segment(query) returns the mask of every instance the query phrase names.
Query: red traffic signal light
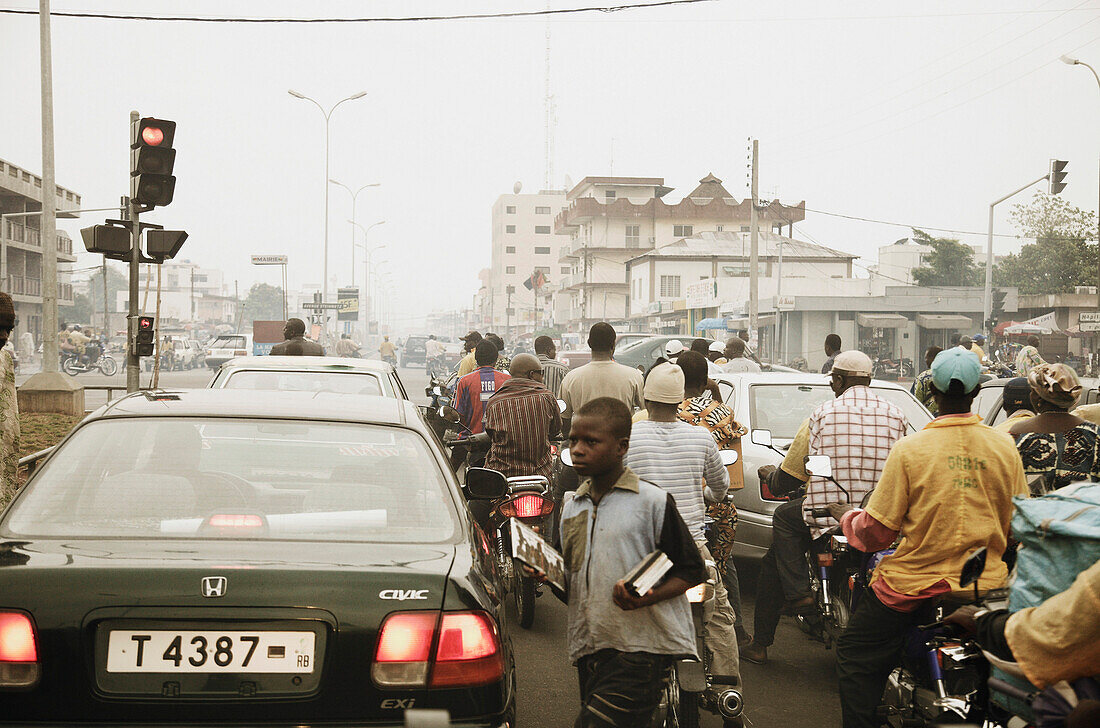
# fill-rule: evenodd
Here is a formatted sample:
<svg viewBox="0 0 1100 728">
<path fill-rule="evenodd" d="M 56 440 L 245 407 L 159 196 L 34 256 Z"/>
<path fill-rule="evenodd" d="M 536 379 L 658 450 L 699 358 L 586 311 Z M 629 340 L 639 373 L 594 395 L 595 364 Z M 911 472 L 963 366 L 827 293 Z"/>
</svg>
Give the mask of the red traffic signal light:
<svg viewBox="0 0 1100 728">
<path fill-rule="evenodd" d="M 152 331 L 154 327 L 154 317 L 142 316 L 138 318 L 138 327 L 139 331 Z"/>
<path fill-rule="evenodd" d="M 172 174 L 176 152 L 172 147 L 176 122 L 148 117 L 136 121 L 132 129 L 131 142 L 131 196 L 138 204 L 152 206 L 164 206 L 171 203 L 174 193 L 175 178 Z"/>
</svg>

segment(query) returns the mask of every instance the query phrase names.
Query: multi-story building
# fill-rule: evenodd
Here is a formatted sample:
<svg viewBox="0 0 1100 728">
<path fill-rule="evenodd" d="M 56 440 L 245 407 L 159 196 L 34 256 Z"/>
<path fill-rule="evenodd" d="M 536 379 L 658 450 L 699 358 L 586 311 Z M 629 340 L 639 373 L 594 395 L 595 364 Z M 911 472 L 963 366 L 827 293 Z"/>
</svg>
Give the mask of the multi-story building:
<svg viewBox="0 0 1100 728">
<path fill-rule="evenodd" d="M 33 334 L 36 345 L 42 341 L 42 243 L 40 233 L 41 215 L 23 215 L 18 213 L 38 212 L 42 209 L 43 191 L 41 177 L 0 159 L 0 214 L 4 223 L 0 226 L 0 288 L 12 296 L 19 321 L 14 337 L 28 330 Z M 58 287 L 58 306 L 72 306 L 73 296 L 70 268 L 75 259 L 71 239 L 64 231 L 57 231 Z M 81 204 L 81 195 L 58 185 L 55 190 L 55 208 L 60 211 L 79 209 Z M 58 217 L 76 218 L 74 213 L 61 213 Z"/>
<path fill-rule="evenodd" d="M 506 194 L 499 197 L 492 207 L 491 265 L 480 303 L 483 326 L 488 330 L 499 332 L 509 339 L 516 334 L 533 331 L 543 326 L 544 318 L 538 295 L 545 291 L 523 285 L 534 274 L 541 273 L 545 282 L 544 287 L 560 285 L 562 278 L 567 276 L 570 266 L 560 262 L 562 238 L 554 235 L 555 217 L 566 207 L 565 191 L 545 190 L 535 194 Z"/>
<path fill-rule="evenodd" d="M 877 264 L 869 268 L 872 278 L 882 278 L 884 285 L 904 284 L 909 285 L 918 285 L 913 276 L 913 270 L 927 265 L 929 256 L 933 251 L 933 247 L 918 242 L 911 238 L 902 238 L 892 244 L 879 247 Z M 974 263 L 984 270 L 986 255 L 985 249 L 979 245 L 967 245 L 972 250 Z M 998 263 L 998 256 L 994 256 L 994 264 Z"/>
<path fill-rule="evenodd" d="M 570 268 L 569 276 L 562 284 L 561 293 L 569 302 L 566 326 L 574 330 L 582 330 L 595 321 L 602 319 L 627 326 L 630 286 L 625 262 L 640 255 L 703 232 L 748 232 L 750 228 L 751 202 L 734 200 L 715 175 L 708 174 L 691 193 L 673 205 L 661 199 L 671 191 L 662 178 L 626 177 L 587 177 L 566 194 L 569 206 L 555 218 L 555 232 L 569 241 L 557 244 L 562 249 L 559 264 Z M 758 210 L 758 227 L 763 232 L 788 228 L 805 218 L 805 202 L 792 207 L 774 201 Z"/>
<path fill-rule="evenodd" d="M 236 310 L 235 299 L 225 294 L 222 270 L 201 267 L 187 259 L 167 261 L 160 266 L 160 317 L 162 321 L 181 323 L 185 322 L 236 323 L 233 319 Z M 141 300 L 145 302 L 144 309 L 148 313 L 155 308 L 158 275 L 157 266 L 142 266 L 139 272 L 139 289 L 142 293 Z M 120 310 L 127 310 L 128 292 L 119 292 Z M 150 291 L 148 296 L 143 295 L 146 290 Z"/>
</svg>

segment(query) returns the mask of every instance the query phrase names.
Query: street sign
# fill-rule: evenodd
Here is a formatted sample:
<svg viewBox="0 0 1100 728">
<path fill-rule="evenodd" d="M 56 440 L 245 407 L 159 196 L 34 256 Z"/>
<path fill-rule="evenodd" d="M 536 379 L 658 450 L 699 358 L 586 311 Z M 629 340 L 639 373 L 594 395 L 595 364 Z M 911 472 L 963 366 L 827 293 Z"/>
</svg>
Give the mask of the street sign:
<svg viewBox="0 0 1100 728">
<path fill-rule="evenodd" d="M 1092 322 L 1082 322 L 1080 325 L 1080 332 L 1100 332 L 1100 321 L 1094 321 Z"/>
<path fill-rule="evenodd" d="M 251 255 L 251 263 L 254 265 L 287 265 L 288 261 L 288 257 L 285 255 Z"/>
<path fill-rule="evenodd" d="M 1079 314 L 1079 323 L 1085 323 L 1087 322 L 1094 323 L 1100 322 L 1100 312 L 1083 312 Z"/>
<path fill-rule="evenodd" d="M 303 309 L 319 311 L 322 310 L 335 310 L 339 311 L 345 304 L 341 302 L 328 302 L 316 303 L 308 302 L 302 304 Z"/>
</svg>

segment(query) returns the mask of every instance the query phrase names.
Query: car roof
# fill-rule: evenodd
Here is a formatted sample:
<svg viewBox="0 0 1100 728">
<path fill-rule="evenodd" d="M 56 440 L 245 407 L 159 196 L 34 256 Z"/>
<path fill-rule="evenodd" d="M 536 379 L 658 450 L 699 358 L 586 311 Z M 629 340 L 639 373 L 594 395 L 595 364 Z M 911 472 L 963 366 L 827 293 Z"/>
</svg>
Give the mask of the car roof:
<svg viewBox="0 0 1100 728">
<path fill-rule="evenodd" d="M 265 355 L 237 357 L 228 360 L 220 366 L 224 369 L 257 369 L 291 371 L 331 372 L 346 371 L 385 373 L 392 371 L 391 365 L 380 360 L 345 357 L 321 356 L 275 356 Z"/>
<path fill-rule="evenodd" d="M 734 384 L 743 381 L 748 384 L 774 384 L 803 385 L 826 385 L 830 381 L 828 375 L 802 372 L 772 372 L 750 373 L 724 373 L 713 376 L 716 381 Z M 904 387 L 892 382 L 877 379 L 871 381 L 871 386 L 906 391 Z"/>
<path fill-rule="evenodd" d="M 188 390 L 153 390 L 132 394 L 109 403 L 90 415 L 86 421 L 126 417 L 173 417 L 266 418 L 300 420 L 335 421 L 410 426 L 420 431 L 425 428 L 415 405 L 406 400 L 390 397 L 328 393 L 264 391 L 260 397 L 253 390 L 209 389 Z"/>
</svg>

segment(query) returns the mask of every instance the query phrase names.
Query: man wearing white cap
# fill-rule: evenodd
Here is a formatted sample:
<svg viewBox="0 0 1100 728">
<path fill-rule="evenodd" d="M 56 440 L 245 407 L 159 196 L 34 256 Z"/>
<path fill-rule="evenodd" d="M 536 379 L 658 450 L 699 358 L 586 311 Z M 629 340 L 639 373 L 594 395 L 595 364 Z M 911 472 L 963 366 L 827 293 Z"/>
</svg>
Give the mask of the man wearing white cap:
<svg viewBox="0 0 1100 728">
<path fill-rule="evenodd" d="M 707 359 L 711 362 L 719 367 L 727 362 L 725 355 L 725 344 L 718 340 L 716 340 L 711 342 L 708 348 Z"/>
<path fill-rule="evenodd" d="M 899 408 L 874 394 L 870 387 L 872 360 L 863 352 L 851 350 L 836 354 L 830 376 L 830 384 L 836 399 L 822 403 L 810 414 L 808 454 L 831 456 L 833 478 L 847 490 L 847 495 L 831 480 L 812 476 L 807 482 L 805 496 L 782 505 L 773 516 L 773 543 L 763 561 L 754 616 L 754 642 L 741 650 L 745 659 L 759 664 L 767 660 L 766 648 L 771 644 L 780 613 L 816 615 L 816 602 L 811 593 L 805 556 L 812 540 L 837 523 L 833 518 L 815 519 L 810 515 L 812 508 L 824 508 L 830 503 L 840 501 L 856 505 L 876 486 L 892 446 L 907 433 L 908 422 Z"/>
<path fill-rule="evenodd" d="M 645 381 L 644 393 L 650 420 L 634 423 L 625 463 L 641 479 L 654 483 L 672 495 L 680 513 L 706 561 L 715 563 L 707 547 L 703 528 L 706 504 L 721 501 L 728 490 L 729 478 L 713 438 L 707 430 L 681 421 L 678 417 L 678 410 L 685 397 L 685 377 L 681 367 L 667 362 L 655 366 Z M 734 613 L 723 581 L 719 576 L 716 580 L 714 612 L 706 626 L 706 643 L 713 654 L 712 673 L 717 684 L 740 684 L 738 649 Z"/>
</svg>

